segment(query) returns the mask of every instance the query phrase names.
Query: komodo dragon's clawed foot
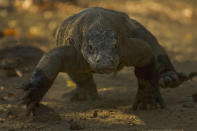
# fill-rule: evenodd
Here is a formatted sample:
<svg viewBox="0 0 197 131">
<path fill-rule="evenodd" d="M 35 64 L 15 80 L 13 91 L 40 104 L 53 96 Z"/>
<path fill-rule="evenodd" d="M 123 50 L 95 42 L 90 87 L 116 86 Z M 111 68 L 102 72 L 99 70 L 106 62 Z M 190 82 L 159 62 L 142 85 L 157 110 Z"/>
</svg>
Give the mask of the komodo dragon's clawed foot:
<svg viewBox="0 0 197 131">
<path fill-rule="evenodd" d="M 31 82 L 27 82 L 29 83 L 24 84 L 22 88 L 21 86 L 21 89 L 24 89 L 25 92 L 23 97 L 20 100 L 20 104 L 25 104 L 27 109 L 26 114 L 26 115 L 30 115 L 30 113 L 33 113 L 33 115 L 36 109 L 39 105 L 39 103 L 42 98 L 43 91 L 41 90 Z"/>
<path fill-rule="evenodd" d="M 184 82 L 190 80 L 194 77 L 197 76 L 197 73 L 196 72 L 192 72 L 188 75 L 183 73 L 180 73 L 172 71 L 169 71 L 161 75 L 159 82 L 160 87 L 165 88 L 169 87 L 171 88 L 175 88 L 182 84 Z"/>
<path fill-rule="evenodd" d="M 152 84 L 145 80 L 139 80 L 140 83 L 142 83 L 144 84 L 140 84 L 140 85 L 138 89 L 137 95 L 132 108 L 134 110 L 140 110 L 153 109 L 158 108 L 158 104 L 161 108 L 165 108 L 166 106 L 164 101 L 160 93 L 159 88 L 156 88 L 151 85 Z"/>
<path fill-rule="evenodd" d="M 36 108 L 38 107 L 41 100 L 48 90 L 50 86 L 52 83 L 52 81 L 51 81 L 45 76 L 41 70 L 36 70 L 34 74 L 32 79 L 28 82 L 22 85 L 22 87 L 17 88 L 20 89 L 24 90 L 24 94 L 22 98 L 20 100 L 20 104 L 25 104 L 27 109 L 26 115 L 30 115 L 30 113 L 32 113 L 34 114 Z"/>
<path fill-rule="evenodd" d="M 78 89 L 79 88 L 75 89 L 72 93 L 72 97 L 71 95 L 70 101 L 79 101 L 94 100 L 99 99 L 99 97 L 97 91 L 92 90 Z"/>
</svg>

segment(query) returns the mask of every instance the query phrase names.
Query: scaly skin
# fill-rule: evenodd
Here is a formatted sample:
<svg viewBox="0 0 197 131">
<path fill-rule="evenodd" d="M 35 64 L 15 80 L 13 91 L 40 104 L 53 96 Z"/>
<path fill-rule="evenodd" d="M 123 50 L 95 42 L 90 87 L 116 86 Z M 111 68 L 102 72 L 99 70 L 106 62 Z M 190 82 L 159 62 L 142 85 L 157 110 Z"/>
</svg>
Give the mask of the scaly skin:
<svg viewBox="0 0 197 131">
<path fill-rule="evenodd" d="M 81 12 L 70 17 L 61 24 L 57 30 L 56 36 L 57 48 L 53 49 L 43 56 L 36 68 L 34 73 L 39 75 L 33 75 L 32 80 L 27 84 L 23 86 L 26 92 L 24 97 L 22 99 L 22 103 L 27 104 L 27 112 L 33 112 L 55 79 L 59 72 L 66 72 L 72 79 L 77 84 L 77 88 L 71 100 L 79 100 L 94 99 L 98 98 L 98 93 L 92 75 L 94 73 L 108 73 L 115 72 L 126 66 L 135 66 L 135 73 L 138 80 L 138 90 L 135 102 L 134 101 L 133 109 L 144 109 L 156 107 L 159 104 L 161 108 L 165 108 L 165 104 L 160 93 L 159 86 L 159 82 L 164 87 L 171 85 L 181 85 L 180 74 L 176 72 L 167 55 L 163 48 L 160 46 L 155 37 L 140 24 L 134 20 L 130 19 L 127 15 L 123 13 L 97 7 L 93 7 L 82 11 Z M 159 81 L 160 78 L 162 82 Z"/>
</svg>

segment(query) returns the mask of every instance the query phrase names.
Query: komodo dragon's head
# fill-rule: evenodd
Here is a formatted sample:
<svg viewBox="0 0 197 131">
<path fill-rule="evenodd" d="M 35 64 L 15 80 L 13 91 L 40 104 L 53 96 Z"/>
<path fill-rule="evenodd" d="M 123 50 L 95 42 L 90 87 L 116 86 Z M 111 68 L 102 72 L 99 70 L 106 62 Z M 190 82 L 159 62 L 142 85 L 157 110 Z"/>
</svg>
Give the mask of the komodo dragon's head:
<svg viewBox="0 0 197 131">
<path fill-rule="evenodd" d="M 105 29 L 97 27 L 93 27 L 86 32 L 85 39 L 82 46 L 82 53 L 85 58 L 90 65 L 93 70 L 99 73 L 109 73 L 117 69 L 117 68 L 119 64 L 119 48 L 118 43 L 117 36 L 116 32 L 110 29 L 105 28 Z"/>
</svg>

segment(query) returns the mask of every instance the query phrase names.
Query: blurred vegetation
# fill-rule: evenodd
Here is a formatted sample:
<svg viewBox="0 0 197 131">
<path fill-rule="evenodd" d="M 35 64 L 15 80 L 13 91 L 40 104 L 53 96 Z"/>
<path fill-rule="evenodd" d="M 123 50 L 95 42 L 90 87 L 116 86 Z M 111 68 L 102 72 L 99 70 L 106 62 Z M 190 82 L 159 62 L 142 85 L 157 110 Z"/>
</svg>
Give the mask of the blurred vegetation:
<svg viewBox="0 0 197 131">
<path fill-rule="evenodd" d="M 84 8 L 95 6 L 99 6 L 112 9 L 121 11 L 126 13 L 132 18 L 136 19 L 152 32 L 157 38 L 161 44 L 165 47 L 172 58 L 177 61 L 193 60 L 197 60 L 196 50 L 197 46 L 195 42 L 197 38 L 197 13 L 196 9 L 197 1 L 195 0 L 151 0 L 93 0 L 95 1 L 89 0 L 31 0 L 0 0 L 0 37 L 5 36 L 10 38 L 3 38 L 4 40 L 0 39 L 0 48 L 7 46 L 9 46 L 10 42 L 4 42 L 8 39 L 17 39 L 17 43 L 32 43 L 26 41 L 34 41 L 33 44 L 45 50 L 46 51 L 51 48 L 55 47 L 54 38 L 54 33 L 57 27 L 64 19 L 73 14 L 78 12 Z"/>
</svg>

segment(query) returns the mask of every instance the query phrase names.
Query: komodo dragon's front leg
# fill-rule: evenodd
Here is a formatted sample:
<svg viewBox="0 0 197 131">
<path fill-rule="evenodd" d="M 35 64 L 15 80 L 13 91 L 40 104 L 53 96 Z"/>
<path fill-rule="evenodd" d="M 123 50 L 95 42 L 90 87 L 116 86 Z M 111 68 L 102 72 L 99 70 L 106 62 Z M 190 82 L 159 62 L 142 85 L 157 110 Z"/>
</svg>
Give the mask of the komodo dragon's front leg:
<svg viewBox="0 0 197 131">
<path fill-rule="evenodd" d="M 134 100 L 133 108 L 134 110 L 138 109 L 142 109 L 153 108 L 157 107 L 157 104 L 159 104 L 161 108 L 165 108 L 165 104 L 160 93 L 159 84 L 159 73 L 157 69 L 156 68 L 156 61 L 153 53 L 151 48 L 145 41 L 133 38 L 128 38 L 127 41 L 128 43 L 126 44 L 128 47 L 129 52 L 127 52 L 127 65 L 130 66 L 134 66 L 135 68 L 135 74 L 137 78 L 138 84 L 138 89 L 135 101 Z"/>
<path fill-rule="evenodd" d="M 38 64 L 35 69 L 32 77 L 30 81 L 23 85 L 22 89 L 24 89 L 25 93 L 25 94 L 22 98 L 22 104 L 25 104 L 27 107 L 27 114 L 31 113 L 32 112 L 33 113 L 36 108 L 43 97 L 49 89 L 57 76 L 59 72 L 70 72 L 69 74 L 73 74 L 72 72 L 76 72 L 89 69 L 88 68 L 88 64 L 83 61 L 83 56 L 79 55 L 75 48 L 71 47 L 60 47 L 52 50 L 43 56 Z M 85 77 L 89 75 L 84 75 L 85 79 L 85 81 L 88 81 L 89 77 Z M 79 79 L 80 84 L 84 82 L 82 80 L 80 81 Z M 94 85 L 95 89 L 97 88 Z"/>
<path fill-rule="evenodd" d="M 95 82 L 94 83 L 93 75 L 90 73 L 82 73 L 68 72 L 68 74 L 72 80 L 76 83 L 77 87 L 72 93 L 73 93 L 70 100 L 73 101 L 77 101 L 90 100 L 94 100 L 99 98 Z"/>
</svg>

